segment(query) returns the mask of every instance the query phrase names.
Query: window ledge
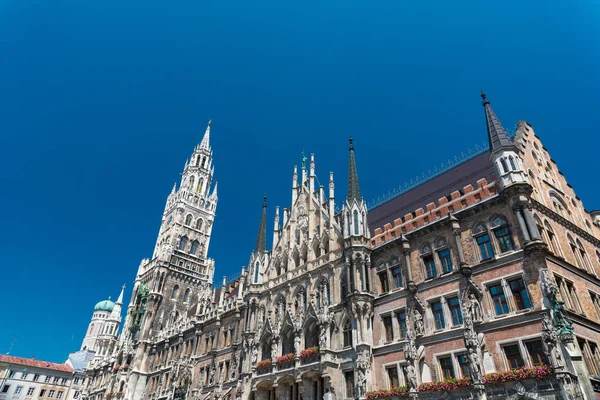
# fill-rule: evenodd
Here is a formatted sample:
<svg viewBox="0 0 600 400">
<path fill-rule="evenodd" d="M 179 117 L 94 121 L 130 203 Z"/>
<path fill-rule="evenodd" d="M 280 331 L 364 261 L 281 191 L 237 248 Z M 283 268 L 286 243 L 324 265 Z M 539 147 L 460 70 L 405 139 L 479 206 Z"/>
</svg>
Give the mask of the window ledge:
<svg viewBox="0 0 600 400">
<path fill-rule="evenodd" d="M 528 312 L 533 311 L 533 307 L 529 308 L 527 308 L 519 310 L 517 310 L 516 309 L 515 314 L 523 314 Z"/>
</svg>

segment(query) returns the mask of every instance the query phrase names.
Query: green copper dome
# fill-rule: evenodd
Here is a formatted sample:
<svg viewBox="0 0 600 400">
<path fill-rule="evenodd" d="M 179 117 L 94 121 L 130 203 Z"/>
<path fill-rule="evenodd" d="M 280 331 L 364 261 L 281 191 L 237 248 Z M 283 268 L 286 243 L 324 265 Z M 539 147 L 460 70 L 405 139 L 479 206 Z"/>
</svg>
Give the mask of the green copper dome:
<svg viewBox="0 0 600 400">
<path fill-rule="evenodd" d="M 113 309 L 115 305 L 114 301 L 113 303 L 110 299 L 108 300 L 101 301 L 96 304 L 94 308 L 94 311 L 99 311 L 112 312 Z"/>
</svg>

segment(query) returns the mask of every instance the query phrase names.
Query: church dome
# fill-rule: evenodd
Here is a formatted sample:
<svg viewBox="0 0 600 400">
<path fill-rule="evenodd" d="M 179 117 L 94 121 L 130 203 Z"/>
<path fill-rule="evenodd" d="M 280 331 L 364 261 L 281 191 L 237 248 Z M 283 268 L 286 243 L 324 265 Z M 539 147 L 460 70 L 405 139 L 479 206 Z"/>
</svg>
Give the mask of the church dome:
<svg viewBox="0 0 600 400">
<path fill-rule="evenodd" d="M 105 300 L 97 303 L 94 308 L 94 311 L 99 311 L 112 312 L 113 309 L 115 305 L 115 303 L 110 300 Z"/>
</svg>

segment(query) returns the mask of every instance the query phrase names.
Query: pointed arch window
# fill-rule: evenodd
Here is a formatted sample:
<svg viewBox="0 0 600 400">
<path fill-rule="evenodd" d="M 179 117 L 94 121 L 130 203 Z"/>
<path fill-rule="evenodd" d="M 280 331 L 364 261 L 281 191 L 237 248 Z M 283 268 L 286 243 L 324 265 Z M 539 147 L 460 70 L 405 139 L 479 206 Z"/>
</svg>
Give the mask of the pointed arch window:
<svg viewBox="0 0 600 400">
<path fill-rule="evenodd" d="M 352 345 L 352 325 L 349 319 L 346 319 L 343 326 L 343 347 L 351 347 Z"/>
<path fill-rule="evenodd" d="M 426 275 L 427 279 L 431 279 L 437 277 L 437 270 L 433 254 L 431 248 L 428 244 L 424 244 L 421 249 L 421 254 L 422 260 L 426 270 Z"/>
<path fill-rule="evenodd" d="M 184 303 L 188 303 L 189 302 L 190 292 L 191 292 L 190 288 L 187 288 L 184 293 L 183 301 Z"/>
<path fill-rule="evenodd" d="M 502 167 L 503 173 L 507 173 L 508 171 L 508 169 L 506 161 L 503 157 L 500 161 Z"/>
<path fill-rule="evenodd" d="M 196 222 L 196 229 L 198 230 L 202 230 L 203 226 L 203 222 L 202 218 L 199 218 Z"/>
<path fill-rule="evenodd" d="M 354 235 L 358 235 L 359 233 L 359 223 L 358 212 L 355 210 L 353 213 L 354 234 Z"/>
<path fill-rule="evenodd" d="M 576 242 L 582 263 L 582 264 L 584 268 L 588 273 L 592 273 L 593 269 L 584 247 L 579 239 L 577 239 Z"/>
<path fill-rule="evenodd" d="M 512 236 L 510 230 L 506 221 L 503 217 L 498 216 L 493 218 L 491 222 L 491 228 L 498 243 L 499 248 L 501 253 L 505 253 L 514 249 L 514 245 L 512 240 Z"/>
<path fill-rule="evenodd" d="M 481 221 L 472 228 L 472 233 L 478 246 L 482 261 L 485 261 L 494 258 L 494 252 L 489 233 L 485 225 Z"/>
<path fill-rule="evenodd" d="M 189 186 L 190 190 L 193 190 L 194 185 L 195 181 L 195 176 L 190 176 L 189 181 Z"/>
<path fill-rule="evenodd" d="M 191 245 L 190 254 L 195 255 L 197 254 L 198 249 L 199 245 L 199 241 L 198 240 L 194 240 Z"/>
<path fill-rule="evenodd" d="M 398 259 L 399 258 L 394 257 L 391 262 L 390 270 L 392 275 L 393 283 L 395 289 L 401 288 L 403 285 L 403 280 L 402 276 L 401 265 Z"/>
<path fill-rule="evenodd" d="M 581 269 L 583 269 L 582 260 L 581 260 L 579 252 L 574 240 L 570 234 L 567 234 L 567 238 L 569 243 L 569 246 L 572 252 L 575 262 L 576 266 Z"/>
<path fill-rule="evenodd" d="M 185 250 L 185 249 L 187 246 L 188 238 L 185 236 L 184 236 L 180 239 L 178 248 L 181 250 Z"/>
<path fill-rule="evenodd" d="M 171 296 L 171 299 L 177 299 L 179 292 L 179 286 L 177 285 L 176 284 L 173 288 Z"/>
<path fill-rule="evenodd" d="M 558 256 L 562 256 L 562 254 L 555 234 L 552 227 L 548 221 L 547 220 L 544 222 L 545 232 L 548 239 L 548 245 L 550 246 L 550 250 L 556 255 Z"/>
<path fill-rule="evenodd" d="M 259 263 L 257 262 L 255 263 L 254 278 L 254 283 L 258 283 L 259 273 Z"/>
<path fill-rule="evenodd" d="M 185 225 L 190 226 L 192 222 L 193 217 L 192 214 L 188 214 L 185 219 Z"/>
<path fill-rule="evenodd" d="M 516 166 L 514 157 L 510 156 L 509 158 L 509 162 L 512 170 L 516 170 L 517 168 Z"/>
<path fill-rule="evenodd" d="M 200 178 L 198 184 L 197 188 L 197 192 L 201 193 L 203 188 L 204 183 L 204 179 L 202 178 Z"/>
</svg>

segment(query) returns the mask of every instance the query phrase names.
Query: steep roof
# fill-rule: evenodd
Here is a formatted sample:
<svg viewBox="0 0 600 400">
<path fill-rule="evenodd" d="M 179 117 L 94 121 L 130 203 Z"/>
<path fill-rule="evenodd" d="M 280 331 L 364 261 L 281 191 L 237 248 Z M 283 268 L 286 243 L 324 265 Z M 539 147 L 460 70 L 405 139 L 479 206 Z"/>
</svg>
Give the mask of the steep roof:
<svg viewBox="0 0 600 400">
<path fill-rule="evenodd" d="M 486 99 L 486 94 L 482 92 L 481 95 L 483 101 L 482 102 L 485 112 L 487 129 L 489 142 L 489 148 L 491 153 L 503 148 L 513 148 L 516 146 L 508 135 L 491 107 L 490 102 Z"/>
<path fill-rule="evenodd" d="M 453 192 L 462 190 L 466 185 L 471 184 L 476 187 L 478 179 L 485 178 L 489 183 L 495 180 L 493 165 L 490 161 L 488 151 L 470 159 L 408 191 L 370 210 L 368 216 L 369 228 L 372 234 L 375 229 L 406 215 L 421 207 L 425 209 L 427 204 L 437 201 Z"/>
<path fill-rule="evenodd" d="M 357 171 L 356 163 L 354 153 L 353 139 L 351 137 L 349 140 L 350 145 L 349 150 L 350 153 L 349 158 L 348 185 L 348 189 L 347 198 L 349 201 L 355 199 L 360 202 L 361 198 L 359 185 Z"/>
<path fill-rule="evenodd" d="M 58 371 L 65 372 L 73 372 L 73 368 L 66 364 L 58 364 L 41 360 L 36 360 L 32 358 L 24 358 L 4 355 L 0 355 L 0 363 L 6 363 L 26 366 L 29 367 L 33 367 Z"/>
<path fill-rule="evenodd" d="M 257 238 L 255 252 L 266 252 L 266 206 L 267 208 L 266 199 L 266 195 L 264 198 L 261 217 Z"/>
</svg>

